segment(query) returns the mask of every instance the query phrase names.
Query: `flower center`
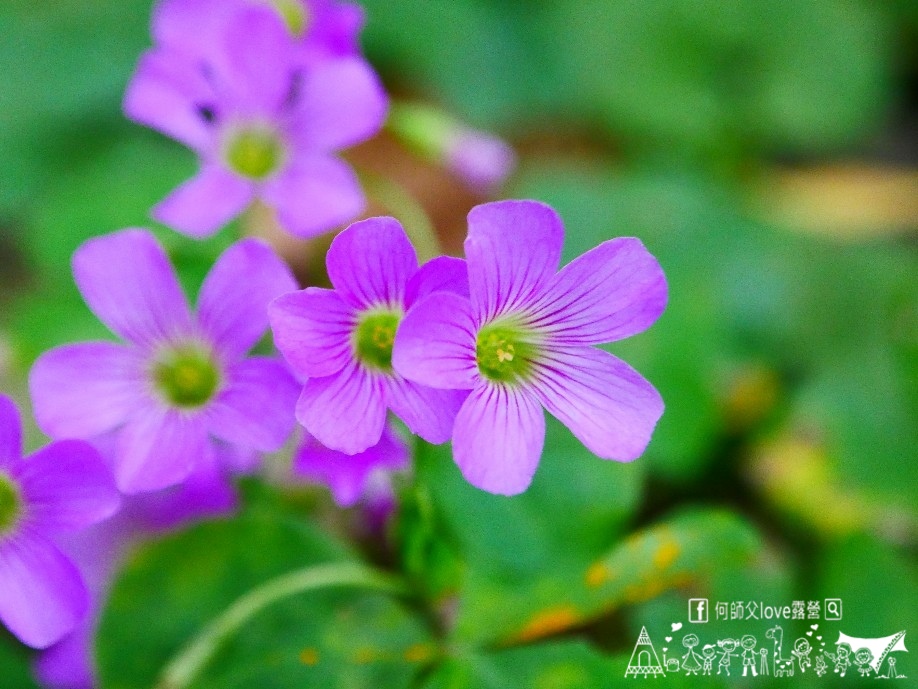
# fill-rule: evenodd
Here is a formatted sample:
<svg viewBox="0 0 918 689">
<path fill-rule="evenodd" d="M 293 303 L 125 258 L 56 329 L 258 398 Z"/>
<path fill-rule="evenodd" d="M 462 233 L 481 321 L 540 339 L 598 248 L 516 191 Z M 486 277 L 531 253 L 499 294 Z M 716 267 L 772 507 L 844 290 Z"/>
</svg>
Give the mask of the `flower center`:
<svg viewBox="0 0 918 689">
<path fill-rule="evenodd" d="M 169 352 L 158 361 L 153 368 L 153 376 L 156 388 L 171 405 L 184 408 L 194 408 L 202 406 L 212 398 L 218 387 L 220 380 L 219 371 L 210 353 L 196 347 L 184 347 Z"/>
<path fill-rule="evenodd" d="M 281 16 L 291 34 L 296 37 L 302 37 L 306 32 L 308 28 L 310 18 L 308 10 L 304 3 L 299 0 L 267 0 L 276 10 Z"/>
<path fill-rule="evenodd" d="M 227 163 L 232 170 L 243 176 L 253 179 L 261 179 L 276 171 L 282 161 L 284 150 L 282 143 L 276 132 L 265 128 L 252 127 L 235 132 L 228 142 L 225 150 Z"/>
<path fill-rule="evenodd" d="M 402 314 L 389 311 L 376 311 L 364 314 L 360 319 L 357 326 L 354 339 L 356 356 L 361 362 L 370 367 L 387 372 L 392 370 L 391 358 L 395 336 Z"/>
<path fill-rule="evenodd" d="M 525 331 L 510 325 L 498 323 L 484 326 L 479 332 L 476 341 L 476 359 L 479 370 L 484 377 L 496 382 L 514 382 L 526 378 L 531 372 L 534 360 L 538 352 L 537 346 L 527 339 Z"/>
<path fill-rule="evenodd" d="M 22 503 L 18 487 L 11 477 L 0 471 L 0 537 L 12 529 L 20 515 Z"/>
</svg>

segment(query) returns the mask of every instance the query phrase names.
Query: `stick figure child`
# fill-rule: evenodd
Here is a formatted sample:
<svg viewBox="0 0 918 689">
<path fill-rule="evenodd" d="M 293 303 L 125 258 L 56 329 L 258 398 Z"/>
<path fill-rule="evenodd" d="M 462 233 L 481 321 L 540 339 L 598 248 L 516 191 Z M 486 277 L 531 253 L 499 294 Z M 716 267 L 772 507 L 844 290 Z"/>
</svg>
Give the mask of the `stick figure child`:
<svg viewBox="0 0 918 689">
<path fill-rule="evenodd" d="M 733 639 L 726 639 L 716 642 L 722 651 L 718 666 L 718 675 L 720 675 L 721 671 L 725 671 L 727 676 L 730 676 L 730 667 L 731 659 L 734 655 L 738 647 L 738 642 Z"/>
<path fill-rule="evenodd" d="M 866 648 L 860 648 L 855 654 L 854 661 L 862 678 L 868 675 L 872 670 L 870 664 L 874 659 L 871 651 Z"/>
<path fill-rule="evenodd" d="M 749 670 L 754 678 L 758 674 L 755 666 L 758 654 L 755 649 L 756 643 L 755 637 L 751 635 L 745 635 L 742 639 L 740 643 L 743 649 L 742 653 L 743 663 L 743 676 L 746 677 Z"/>
<path fill-rule="evenodd" d="M 836 653 L 834 654 L 824 651 L 825 655 L 831 659 L 834 663 L 834 672 L 843 677 L 845 676 L 847 669 L 851 666 L 850 658 L 851 648 L 846 644 L 839 644 Z"/>
<path fill-rule="evenodd" d="M 702 674 L 707 675 L 712 675 L 713 662 L 716 650 L 714 646 L 710 644 L 708 644 L 703 647 L 702 653 L 703 657 L 703 670 Z"/>
<path fill-rule="evenodd" d="M 800 637 L 795 643 L 794 648 L 791 653 L 798 659 L 799 667 L 801 673 L 805 672 L 805 668 L 811 666 L 810 654 L 812 649 L 807 639 Z"/>
<path fill-rule="evenodd" d="M 697 654 L 693 650 L 699 643 L 699 638 L 694 634 L 689 634 L 683 638 L 682 644 L 689 650 L 683 657 L 682 667 L 689 676 L 698 674 L 702 667 Z"/>
</svg>

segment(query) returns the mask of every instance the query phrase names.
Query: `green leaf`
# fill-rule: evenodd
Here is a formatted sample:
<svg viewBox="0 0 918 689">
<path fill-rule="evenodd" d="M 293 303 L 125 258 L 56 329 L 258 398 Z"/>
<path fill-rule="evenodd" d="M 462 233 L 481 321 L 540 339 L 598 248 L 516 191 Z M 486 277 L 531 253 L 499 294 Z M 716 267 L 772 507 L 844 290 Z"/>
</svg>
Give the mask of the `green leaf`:
<svg viewBox="0 0 918 689">
<path fill-rule="evenodd" d="M 33 680 L 28 659 L 25 648 L 0 628 L 0 676 L 3 680 L 3 686 L 15 687 L 17 689 L 38 689 L 37 683 Z"/>
<path fill-rule="evenodd" d="M 489 653 L 471 653 L 448 661 L 438 668 L 424 685 L 422 689 L 505 689 L 509 687 L 525 687 L 529 689 L 604 689 L 617 686 L 623 674 L 618 672 L 611 660 L 584 642 L 576 641 L 561 641 Z"/>
<path fill-rule="evenodd" d="M 238 518 L 201 525 L 188 531 L 145 546 L 134 553 L 116 581 L 103 616 L 98 639 L 98 654 L 103 688 L 116 689 L 154 686 L 165 665 L 185 644 L 243 594 L 273 578 L 313 564 L 350 559 L 349 552 L 306 522 L 295 521 L 274 509 L 256 508 Z M 342 589 L 315 591 L 285 599 L 260 611 L 240 633 L 229 640 L 192 686 L 211 689 L 250 686 L 278 688 L 408 686 L 411 678 L 435 653 L 424 626 L 400 604 L 384 596 Z"/>
<path fill-rule="evenodd" d="M 649 600 L 672 588 L 701 585 L 721 569 L 750 563 L 761 548 L 758 536 L 745 522 L 728 512 L 711 510 L 685 511 L 663 523 L 632 534 L 617 546 L 578 568 L 559 562 L 544 562 L 541 575 L 498 578 L 470 568 L 462 593 L 459 613 L 454 634 L 458 639 L 478 643 L 495 641 L 526 642 L 558 633 L 593 620 L 622 606 Z"/>
</svg>

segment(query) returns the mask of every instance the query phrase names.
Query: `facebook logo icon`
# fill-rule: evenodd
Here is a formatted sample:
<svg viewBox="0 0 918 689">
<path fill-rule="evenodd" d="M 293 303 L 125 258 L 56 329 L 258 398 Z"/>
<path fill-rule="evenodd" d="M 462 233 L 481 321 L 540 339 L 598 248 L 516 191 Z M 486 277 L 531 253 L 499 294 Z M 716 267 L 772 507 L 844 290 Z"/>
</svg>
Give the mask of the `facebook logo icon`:
<svg viewBox="0 0 918 689">
<path fill-rule="evenodd" d="M 704 598 L 693 598 L 688 601 L 688 618 L 691 623 L 704 623 L 708 622 L 709 616 L 709 606 L 708 599 Z"/>
</svg>

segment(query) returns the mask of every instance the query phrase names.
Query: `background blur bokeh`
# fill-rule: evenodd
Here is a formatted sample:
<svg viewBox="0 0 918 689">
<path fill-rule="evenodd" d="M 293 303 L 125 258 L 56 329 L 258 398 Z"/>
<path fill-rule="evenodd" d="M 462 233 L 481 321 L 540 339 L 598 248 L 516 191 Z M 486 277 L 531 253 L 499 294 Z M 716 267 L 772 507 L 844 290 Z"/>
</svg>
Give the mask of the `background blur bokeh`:
<svg viewBox="0 0 918 689">
<path fill-rule="evenodd" d="M 365 50 L 395 99 L 425 102 L 506 139 L 519 153 L 519 167 L 494 198 L 536 198 L 554 205 L 566 222 L 565 261 L 616 235 L 639 236 L 668 273 L 671 305 L 649 332 L 610 347 L 659 387 L 668 407 L 645 456 L 630 466 L 598 461 L 557 424 L 550 425 L 546 454 L 530 493 L 512 500 L 486 495 L 464 484 L 445 449 L 420 448 L 417 485 L 407 485 L 392 547 L 370 548 L 371 556 L 418 579 L 439 617 L 452 625 L 451 648 L 471 648 L 410 686 L 596 686 L 621 679 L 641 625 L 657 636 L 684 617 L 687 597 L 775 604 L 840 597 L 844 602 L 844 633 L 865 638 L 918 630 L 918 585 L 914 561 L 918 516 L 918 4 L 909 0 L 366 0 Z M 28 410 L 25 376 L 38 353 L 67 341 L 106 337 L 70 281 L 69 255 L 85 238 L 129 226 L 151 226 L 147 210 L 195 169 L 194 155 L 173 141 L 128 122 L 119 111 L 122 93 L 139 55 L 149 44 L 150 0 L 3 0 L 0 16 L 0 385 Z M 373 210 L 434 227 L 447 251 L 459 253 L 469 207 L 486 199 L 404 147 L 390 132 L 352 152 L 350 158 L 377 187 Z M 191 290 L 233 233 L 199 244 L 158 228 Z M 25 651 L 0 635 L 0 687 L 28 687 Z M 317 281 L 315 248 L 283 240 L 281 247 L 304 280 Z M 213 582 L 190 562 L 173 592 L 183 605 Z M 729 635 L 764 634 L 765 623 L 723 622 L 701 644 Z M 415 633 L 369 606 L 383 630 L 375 643 Z M 282 648 L 250 640 L 232 651 L 240 657 L 271 657 Z M 506 643 L 556 637 L 544 650 L 493 651 Z M 676 554 L 688 558 L 693 575 L 665 571 Z M 918 676 L 914 652 L 899 659 L 905 675 Z M 258 547 L 287 543 L 273 525 Z M 775 686 L 809 686 L 810 677 L 774 680 Z M 309 499 L 297 507 L 313 515 L 325 509 Z M 142 571 L 122 591 L 144 591 Z M 111 677 L 144 675 L 139 668 L 111 670 Z M 603 589 L 604 578 L 624 577 L 617 591 Z M 43 441 L 33 427 L 27 441 L 30 451 Z M 133 635 L 140 650 L 146 630 L 139 621 Z M 235 686 L 230 673 L 211 687 Z"/>
</svg>

